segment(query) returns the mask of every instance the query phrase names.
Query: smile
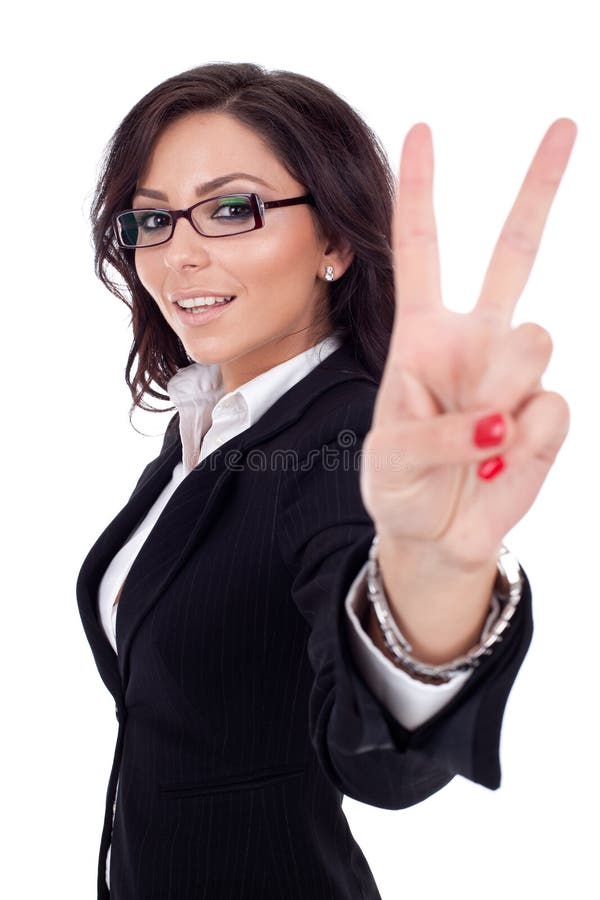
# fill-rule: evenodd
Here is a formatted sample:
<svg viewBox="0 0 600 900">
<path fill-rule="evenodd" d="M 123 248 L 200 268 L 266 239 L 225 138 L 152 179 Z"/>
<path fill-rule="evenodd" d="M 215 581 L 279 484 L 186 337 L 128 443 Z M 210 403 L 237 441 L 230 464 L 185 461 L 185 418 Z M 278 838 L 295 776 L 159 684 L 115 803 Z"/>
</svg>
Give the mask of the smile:
<svg viewBox="0 0 600 900">
<path fill-rule="evenodd" d="M 235 295 L 228 297 L 206 296 L 207 297 L 189 298 L 175 301 L 180 308 L 187 309 L 192 309 L 215 305 L 216 304 L 222 304 L 230 302 L 235 299 Z"/>
</svg>

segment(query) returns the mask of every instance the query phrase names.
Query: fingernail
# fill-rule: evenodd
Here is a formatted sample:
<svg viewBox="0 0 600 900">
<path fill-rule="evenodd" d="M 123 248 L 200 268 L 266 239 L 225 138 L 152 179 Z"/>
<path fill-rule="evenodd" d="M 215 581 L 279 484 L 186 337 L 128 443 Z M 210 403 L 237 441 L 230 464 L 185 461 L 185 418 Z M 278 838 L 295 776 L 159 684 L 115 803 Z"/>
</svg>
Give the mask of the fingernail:
<svg viewBox="0 0 600 900">
<path fill-rule="evenodd" d="M 477 472 L 479 477 L 485 480 L 490 480 L 500 473 L 505 468 L 505 464 L 503 459 L 500 455 L 481 462 L 478 467 Z"/>
<path fill-rule="evenodd" d="M 475 445 L 482 448 L 496 445 L 502 442 L 505 436 L 506 428 L 504 417 L 500 414 L 492 414 L 477 421 L 473 436 L 473 441 Z"/>
</svg>

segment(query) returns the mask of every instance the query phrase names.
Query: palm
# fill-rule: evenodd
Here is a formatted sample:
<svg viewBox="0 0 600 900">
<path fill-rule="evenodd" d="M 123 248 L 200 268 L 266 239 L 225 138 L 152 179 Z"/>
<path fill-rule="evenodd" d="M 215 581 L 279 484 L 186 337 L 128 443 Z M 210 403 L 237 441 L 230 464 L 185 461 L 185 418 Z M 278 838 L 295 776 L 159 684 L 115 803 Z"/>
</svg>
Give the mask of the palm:
<svg viewBox="0 0 600 900">
<path fill-rule="evenodd" d="M 432 202 L 432 155 L 429 128 L 416 125 L 407 138 L 403 152 L 393 231 L 393 244 L 397 305 L 389 351 L 370 430 L 364 442 L 361 487 L 364 502 L 379 532 L 414 541 L 437 542 L 454 559 L 466 564 L 493 558 L 504 536 L 532 505 L 568 430 L 568 408 L 562 396 L 542 390 L 541 378 L 550 358 L 551 342 L 545 330 L 533 323 L 511 328 L 512 312 L 532 266 L 546 218 L 575 138 L 574 122 L 562 119 L 551 126 L 540 146 L 493 254 L 479 299 L 468 315 L 446 310 L 441 299 L 438 253 Z M 469 445 L 467 426 L 470 421 L 495 411 L 504 414 L 509 430 L 501 451 L 507 467 L 495 480 L 485 481 L 476 475 L 479 461 L 496 456 L 496 449 L 479 450 Z"/>
</svg>

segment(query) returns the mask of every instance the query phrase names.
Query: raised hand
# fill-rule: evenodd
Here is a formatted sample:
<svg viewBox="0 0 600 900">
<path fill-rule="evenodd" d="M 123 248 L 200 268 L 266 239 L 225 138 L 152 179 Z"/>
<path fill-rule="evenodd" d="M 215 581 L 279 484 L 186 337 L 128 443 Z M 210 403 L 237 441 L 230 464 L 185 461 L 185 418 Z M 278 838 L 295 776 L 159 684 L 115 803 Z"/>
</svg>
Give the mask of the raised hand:
<svg viewBox="0 0 600 900">
<path fill-rule="evenodd" d="M 456 569 L 471 570 L 494 560 L 505 535 L 531 507 L 568 432 L 569 408 L 562 395 L 542 389 L 541 377 L 551 357 L 552 345 L 548 331 L 534 323 L 511 327 L 512 315 L 537 253 L 545 223 L 577 134 L 574 121 L 560 118 L 550 126 L 539 146 L 496 245 L 477 302 L 469 314 L 451 312 L 442 304 L 438 247 L 432 197 L 433 155 L 430 129 L 422 123 L 413 127 L 406 138 L 402 154 L 392 234 L 396 293 L 396 310 L 391 342 L 369 432 L 364 441 L 360 479 L 363 501 L 380 535 L 398 547 L 411 548 Z M 501 415 L 487 424 L 488 446 L 481 448 L 474 443 L 477 422 L 491 415 Z"/>
</svg>

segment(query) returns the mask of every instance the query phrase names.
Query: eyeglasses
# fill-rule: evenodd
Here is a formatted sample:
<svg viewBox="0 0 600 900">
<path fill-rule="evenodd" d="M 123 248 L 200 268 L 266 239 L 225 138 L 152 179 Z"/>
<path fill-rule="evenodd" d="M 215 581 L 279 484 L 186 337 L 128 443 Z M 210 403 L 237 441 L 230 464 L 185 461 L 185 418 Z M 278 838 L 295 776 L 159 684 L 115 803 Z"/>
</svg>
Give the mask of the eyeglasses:
<svg viewBox="0 0 600 900">
<path fill-rule="evenodd" d="M 172 238 L 177 220 L 181 218 L 187 219 L 198 233 L 206 237 L 219 237 L 232 236 L 264 227 L 265 223 L 264 210 L 272 208 L 304 204 L 316 205 L 314 199 L 310 194 L 288 199 L 264 202 L 256 193 L 238 193 L 212 197 L 183 210 L 148 208 L 127 210 L 113 216 L 113 227 L 120 246 L 129 249 L 150 247 L 165 243 Z"/>
</svg>

